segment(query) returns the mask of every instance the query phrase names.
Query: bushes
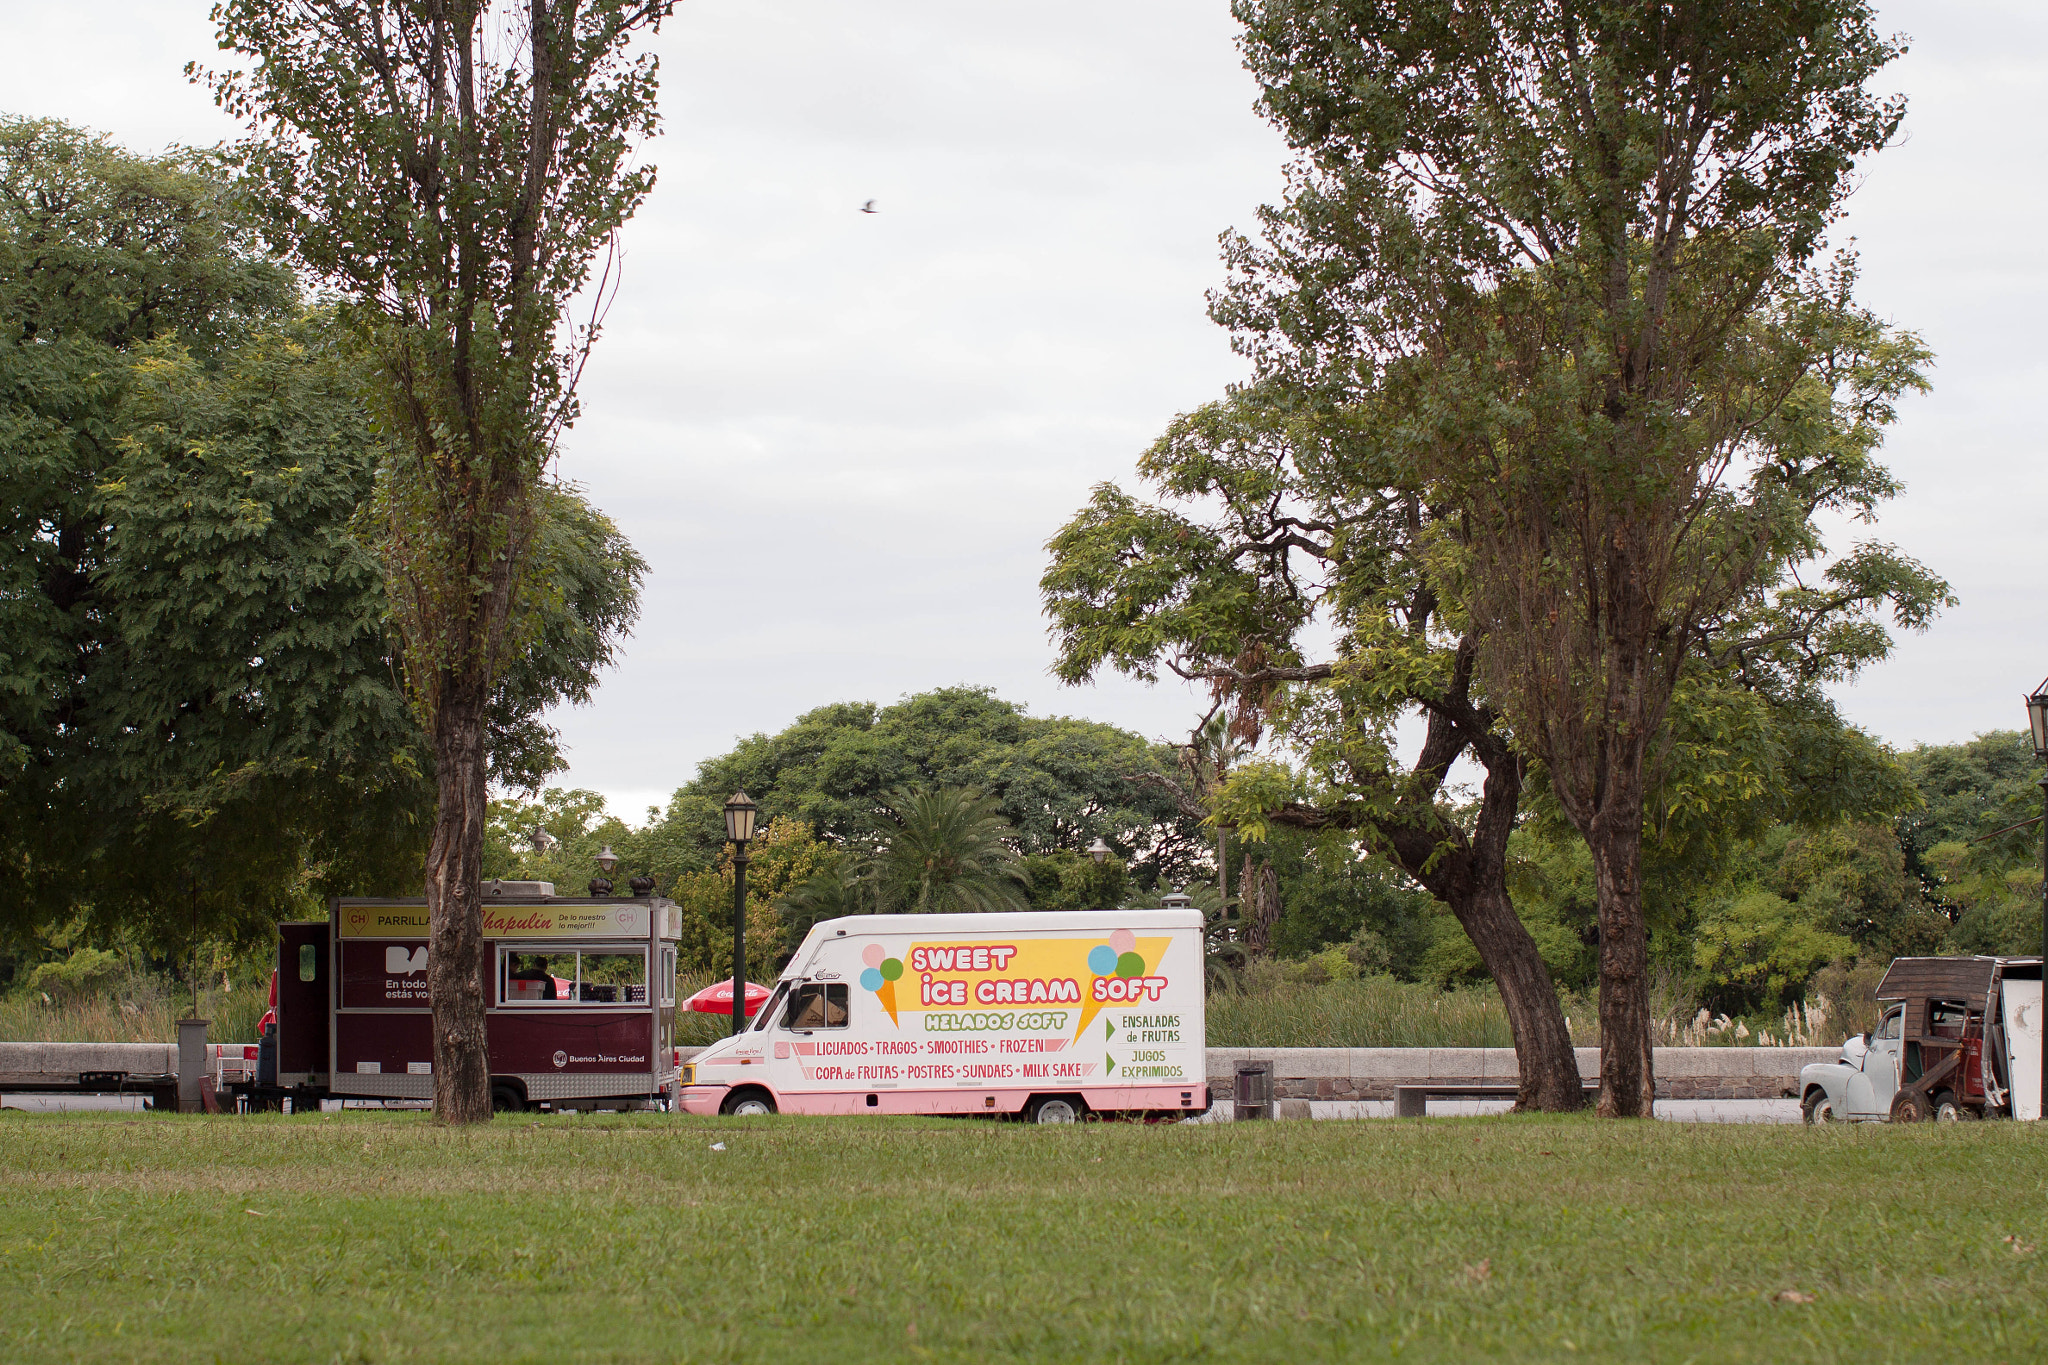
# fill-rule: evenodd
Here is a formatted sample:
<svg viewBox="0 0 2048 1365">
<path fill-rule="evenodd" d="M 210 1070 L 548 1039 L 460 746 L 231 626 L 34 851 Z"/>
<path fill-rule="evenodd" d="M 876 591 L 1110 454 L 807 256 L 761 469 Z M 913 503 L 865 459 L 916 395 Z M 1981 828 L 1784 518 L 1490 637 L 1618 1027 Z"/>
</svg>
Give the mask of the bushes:
<svg viewBox="0 0 2048 1365">
<path fill-rule="evenodd" d="M 1710 1007 L 1735 1016 L 1759 1009 L 1780 1010 L 1800 999 L 1811 976 L 1827 963 L 1853 955 L 1855 945 L 1845 936 L 1829 932 L 1814 922 L 1811 912 L 1768 890 L 1754 886 L 1710 907 L 1701 916 L 1694 933 L 1694 964 L 1700 971 L 1703 998 Z"/>
<path fill-rule="evenodd" d="M 99 991 L 124 972 L 124 962 L 119 954 L 103 949 L 81 947 L 72 951 L 66 958 L 41 964 L 30 973 L 26 985 L 27 992 L 40 996 L 53 996 L 68 1002 Z"/>
</svg>

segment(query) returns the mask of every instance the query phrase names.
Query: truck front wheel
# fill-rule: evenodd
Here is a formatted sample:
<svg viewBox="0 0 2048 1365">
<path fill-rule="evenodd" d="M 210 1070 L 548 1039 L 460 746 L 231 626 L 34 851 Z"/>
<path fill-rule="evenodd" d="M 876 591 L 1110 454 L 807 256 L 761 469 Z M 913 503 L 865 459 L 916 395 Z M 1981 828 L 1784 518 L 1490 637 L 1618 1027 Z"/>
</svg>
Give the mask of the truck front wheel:
<svg viewBox="0 0 2048 1365">
<path fill-rule="evenodd" d="M 773 1098 L 764 1091 L 752 1088 L 734 1092 L 721 1104 L 721 1113 L 731 1116 L 746 1117 L 763 1117 L 775 1115 L 777 1111 Z"/>
<path fill-rule="evenodd" d="M 1805 1124 L 1817 1126 L 1831 1124 L 1839 1121 L 1831 1099 L 1824 1089 L 1817 1087 L 1808 1093 L 1802 1104 L 1802 1115 Z"/>
<path fill-rule="evenodd" d="M 1900 1092 L 1895 1096 L 1890 1109 L 1890 1121 L 1896 1123 L 1925 1121 L 1929 1116 L 1929 1103 L 1925 1096 L 1909 1090 Z"/>
</svg>

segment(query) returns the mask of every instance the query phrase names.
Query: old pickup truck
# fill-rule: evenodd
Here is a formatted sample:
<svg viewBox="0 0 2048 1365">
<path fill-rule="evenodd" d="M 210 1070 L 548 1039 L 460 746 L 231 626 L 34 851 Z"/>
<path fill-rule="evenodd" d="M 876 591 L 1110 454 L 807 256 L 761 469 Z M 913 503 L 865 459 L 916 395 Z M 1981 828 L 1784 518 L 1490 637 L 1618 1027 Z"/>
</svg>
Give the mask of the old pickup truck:
<svg viewBox="0 0 2048 1365">
<path fill-rule="evenodd" d="M 1887 1005 L 1877 1030 L 1847 1039 L 1839 1061 L 1804 1066 L 1800 1078 L 1802 1112 L 1809 1125 L 1841 1121 L 1950 1121 L 1996 1117 L 2035 1120 L 2041 1115 L 2042 1057 L 2042 958 L 1959 957 L 1898 959 L 1893 962 L 1875 993 Z"/>
</svg>

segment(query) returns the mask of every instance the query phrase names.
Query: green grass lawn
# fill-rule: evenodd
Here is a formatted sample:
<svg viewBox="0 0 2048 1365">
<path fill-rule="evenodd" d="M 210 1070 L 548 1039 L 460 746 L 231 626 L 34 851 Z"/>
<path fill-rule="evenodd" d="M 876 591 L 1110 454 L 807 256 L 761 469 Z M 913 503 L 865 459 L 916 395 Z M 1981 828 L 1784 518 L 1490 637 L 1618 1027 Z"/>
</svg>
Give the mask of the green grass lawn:
<svg viewBox="0 0 2048 1365">
<path fill-rule="evenodd" d="M 1496 1359 L 2038 1361 L 2048 1352 L 2048 1129 L 2011 1123 L 1817 1130 L 1538 1118 L 1047 1128 L 969 1121 L 520 1117 L 461 1132 L 404 1114 L 219 1117 L 3 1114 L 0 1133 L 0 1359 L 17 1360 L 656 1360 L 723 1361 Z"/>
</svg>

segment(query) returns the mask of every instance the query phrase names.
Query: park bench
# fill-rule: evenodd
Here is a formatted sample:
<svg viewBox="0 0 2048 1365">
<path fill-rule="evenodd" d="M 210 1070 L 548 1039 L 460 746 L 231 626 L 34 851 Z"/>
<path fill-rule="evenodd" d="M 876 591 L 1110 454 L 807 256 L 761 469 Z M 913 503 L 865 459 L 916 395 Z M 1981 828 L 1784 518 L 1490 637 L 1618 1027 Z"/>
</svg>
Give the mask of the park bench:
<svg viewBox="0 0 2048 1365">
<path fill-rule="evenodd" d="M 1424 1117 L 1427 1113 L 1427 1100 L 1432 1099 L 1515 1098 L 1519 1093 L 1519 1083 L 1472 1084 L 1439 1084 L 1400 1085 L 1395 1087 L 1395 1117 Z M 1584 1080 L 1581 1085 L 1589 1095 L 1599 1090 L 1598 1080 Z"/>
</svg>

